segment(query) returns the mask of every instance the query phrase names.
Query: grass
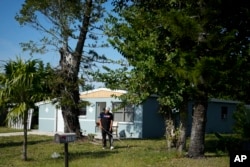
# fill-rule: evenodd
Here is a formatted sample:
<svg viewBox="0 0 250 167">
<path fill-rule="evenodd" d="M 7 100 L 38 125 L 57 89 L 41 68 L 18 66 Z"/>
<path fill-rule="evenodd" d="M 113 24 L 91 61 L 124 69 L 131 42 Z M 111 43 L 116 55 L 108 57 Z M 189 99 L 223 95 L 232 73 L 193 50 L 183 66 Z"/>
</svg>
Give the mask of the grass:
<svg viewBox="0 0 250 167">
<path fill-rule="evenodd" d="M 20 129 L 15 129 L 6 127 L 0 126 L 0 133 L 6 133 L 17 132 L 21 132 L 24 130 Z"/>
<path fill-rule="evenodd" d="M 90 142 L 87 138 L 68 144 L 69 154 L 69 167 L 80 167 L 84 166 L 93 167 L 146 167 L 189 167 L 229 167 L 229 157 L 225 153 L 212 152 L 210 147 L 210 152 L 206 152 L 206 158 L 198 159 L 194 159 L 186 158 L 183 156 L 178 155 L 174 152 L 167 152 L 165 148 L 166 146 L 164 139 L 146 140 L 129 140 L 115 141 L 115 150 L 102 150 L 100 143 L 100 141 L 94 142 Z M 0 137 L 0 167 L 43 167 L 60 167 L 64 166 L 64 144 L 59 144 L 54 142 L 52 137 L 47 136 L 29 135 L 28 138 L 28 161 L 23 161 L 21 158 L 23 136 Z M 60 154 L 60 158 L 52 158 L 51 156 L 54 152 Z M 213 140 L 213 138 L 208 138 L 209 140 Z"/>
</svg>

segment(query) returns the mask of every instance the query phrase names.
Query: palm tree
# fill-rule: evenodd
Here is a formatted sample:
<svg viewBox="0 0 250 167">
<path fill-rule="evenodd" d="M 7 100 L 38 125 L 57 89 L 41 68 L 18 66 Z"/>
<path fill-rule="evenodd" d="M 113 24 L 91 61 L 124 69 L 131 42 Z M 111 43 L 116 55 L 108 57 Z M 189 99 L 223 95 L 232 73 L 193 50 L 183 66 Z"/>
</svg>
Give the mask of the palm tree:
<svg viewBox="0 0 250 167">
<path fill-rule="evenodd" d="M 43 63 L 38 60 L 33 60 L 23 61 L 20 57 L 15 61 L 10 61 L 6 63 L 4 67 L 5 73 L 1 74 L 0 81 L 0 104 L 7 104 L 9 108 L 9 111 L 7 116 L 7 120 L 14 120 L 17 118 L 21 118 L 23 121 L 23 129 L 24 135 L 23 150 L 23 154 L 22 156 L 23 160 L 27 160 L 27 128 L 28 110 L 34 107 L 34 103 L 47 97 L 48 90 L 46 85 L 46 81 L 45 79 L 47 75 L 49 75 L 43 67 Z"/>
</svg>

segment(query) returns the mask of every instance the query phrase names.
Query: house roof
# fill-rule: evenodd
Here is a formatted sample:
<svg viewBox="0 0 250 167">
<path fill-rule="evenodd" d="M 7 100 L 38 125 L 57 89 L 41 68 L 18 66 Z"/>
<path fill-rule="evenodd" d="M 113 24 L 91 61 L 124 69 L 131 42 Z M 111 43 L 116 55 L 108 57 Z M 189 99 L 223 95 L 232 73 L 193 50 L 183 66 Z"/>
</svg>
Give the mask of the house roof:
<svg viewBox="0 0 250 167">
<path fill-rule="evenodd" d="M 118 96 L 122 96 L 120 95 L 127 93 L 127 91 L 121 90 L 113 90 L 106 88 L 98 88 L 93 90 L 82 92 L 80 93 L 80 97 L 81 99 L 90 98 L 105 98 L 112 97 L 112 95 Z"/>
<path fill-rule="evenodd" d="M 35 103 L 35 106 L 38 106 L 48 103 L 52 102 L 48 100 L 46 101 L 42 101 Z"/>
</svg>

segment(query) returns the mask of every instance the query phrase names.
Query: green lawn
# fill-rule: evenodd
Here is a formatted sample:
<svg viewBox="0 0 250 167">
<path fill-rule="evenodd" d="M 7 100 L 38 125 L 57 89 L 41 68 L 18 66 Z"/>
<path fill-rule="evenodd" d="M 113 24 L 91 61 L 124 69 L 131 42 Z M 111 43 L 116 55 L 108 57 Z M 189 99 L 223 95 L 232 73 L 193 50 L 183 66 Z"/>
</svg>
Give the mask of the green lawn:
<svg viewBox="0 0 250 167">
<path fill-rule="evenodd" d="M 93 143 L 86 139 L 84 140 L 80 140 L 69 144 L 69 167 L 80 167 L 84 166 L 89 167 L 162 167 L 229 167 L 229 157 L 223 153 L 206 152 L 206 158 L 198 159 L 191 159 L 179 156 L 175 153 L 165 151 L 166 144 L 164 139 L 150 140 L 128 140 L 116 141 L 114 150 L 102 150 L 101 146 L 99 141 Z M 53 137 L 30 135 L 28 138 L 28 161 L 24 162 L 21 158 L 23 136 L 7 137 L 0 137 L 0 167 L 52 167 L 60 167 L 64 166 L 64 144 L 58 144 L 53 141 Z M 59 158 L 52 158 L 51 155 L 55 152 L 61 155 Z M 213 151 L 210 147 L 209 151 Z M 214 151 L 216 151 L 215 147 Z"/>
<path fill-rule="evenodd" d="M 24 130 L 20 129 L 17 129 L 9 128 L 1 126 L 0 127 L 0 133 L 6 133 L 17 132 L 21 132 Z"/>
</svg>

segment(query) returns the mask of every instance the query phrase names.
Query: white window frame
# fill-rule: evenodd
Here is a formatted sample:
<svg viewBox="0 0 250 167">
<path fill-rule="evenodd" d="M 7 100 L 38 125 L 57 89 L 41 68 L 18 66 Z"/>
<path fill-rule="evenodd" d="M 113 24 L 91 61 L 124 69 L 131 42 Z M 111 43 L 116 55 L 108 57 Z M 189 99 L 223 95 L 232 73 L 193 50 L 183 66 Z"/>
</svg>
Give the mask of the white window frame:
<svg viewBox="0 0 250 167">
<path fill-rule="evenodd" d="M 114 120 L 118 122 L 133 122 L 134 120 L 134 110 L 133 105 L 126 105 L 125 107 L 121 107 L 122 102 L 113 102 L 112 105 L 112 109 L 114 116 Z M 116 115 L 120 114 L 122 115 L 118 117 L 116 117 Z"/>
</svg>

